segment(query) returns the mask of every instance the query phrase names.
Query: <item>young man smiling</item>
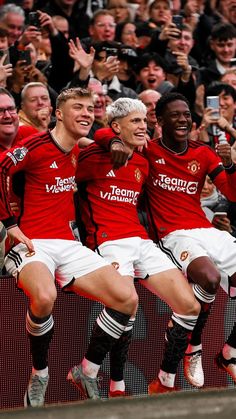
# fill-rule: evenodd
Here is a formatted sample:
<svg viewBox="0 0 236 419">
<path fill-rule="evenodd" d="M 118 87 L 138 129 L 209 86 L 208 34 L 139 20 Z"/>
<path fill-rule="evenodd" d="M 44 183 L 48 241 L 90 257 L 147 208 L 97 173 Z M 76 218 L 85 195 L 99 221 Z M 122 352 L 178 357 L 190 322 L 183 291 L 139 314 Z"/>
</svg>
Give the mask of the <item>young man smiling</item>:
<svg viewBox="0 0 236 419">
<path fill-rule="evenodd" d="M 144 228 L 140 223 L 137 212 L 139 197 L 148 175 L 148 161 L 136 150 L 138 146 L 143 146 L 146 140 L 146 107 L 140 100 L 126 98 L 120 98 L 107 108 L 108 121 L 112 129 L 113 135 L 119 135 L 125 145 L 129 158 L 128 165 L 117 170 L 113 168 L 109 152 L 94 144 L 81 152 L 77 177 L 83 221 L 87 229 L 87 245 L 93 249 L 97 249 L 100 254 L 111 263 L 115 264 L 132 291 L 132 294 L 137 295 L 133 283 L 133 278 L 137 277 L 142 285 L 164 300 L 174 311 L 166 332 L 167 338 L 165 351 L 158 379 L 149 389 L 150 393 L 156 392 L 161 393 L 173 390 L 176 371 L 187 347 L 189 336 L 196 322 L 200 308 L 187 281 L 174 265 L 149 238 Z M 111 369 L 110 396 L 123 395 L 125 390 L 123 372 L 136 311 L 132 317 L 127 328 L 110 352 Z"/>
<path fill-rule="evenodd" d="M 231 295 L 235 295 L 236 287 L 236 269 L 235 264 L 236 252 L 234 239 L 229 233 L 215 229 L 207 219 L 200 205 L 200 195 L 207 174 L 218 188 L 231 201 L 236 201 L 236 168 L 231 159 L 231 152 L 229 143 L 217 144 L 217 154 L 209 147 L 200 143 L 187 140 L 192 126 L 192 121 L 188 103 L 185 97 L 177 93 L 169 93 L 161 97 L 156 106 L 156 114 L 158 123 L 162 128 L 162 138 L 150 141 L 144 152 L 149 162 L 149 176 L 146 183 L 147 198 L 147 207 L 151 237 L 155 240 L 160 242 L 160 246 L 167 254 L 171 256 L 193 284 L 193 290 L 201 305 L 201 311 L 184 358 L 185 376 L 192 385 L 199 387 L 204 386 L 204 377 L 201 361 L 202 354 L 201 333 L 205 324 L 222 276 L 222 287 Z M 218 365 L 229 373 L 236 383 L 236 322 L 231 333 L 217 359 Z M 112 157 L 120 163 L 126 161 L 125 148 L 120 139 L 111 142 Z M 97 133 L 96 140 L 107 145 L 107 141 L 113 137 L 111 132 L 104 129 Z M 153 383 L 149 388 L 153 389 Z"/>
<path fill-rule="evenodd" d="M 92 94 L 88 90 L 76 88 L 63 90 L 58 97 L 56 113 L 57 120 L 55 128 L 51 131 L 31 136 L 1 155 L 0 162 L 0 218 L 7 229 L 9 237 L 15 244 L 6 257 L 5 265 L 8 272 L 17 279 L 17 284 L 28 297 L 30 302 L 26 318 L 26 326 L 29 338 L 33 363 L 32 372 L 24 400 L 25 406 L 38 407 L 44 404 L 45 394 L 49 380 L 47 359 L 49 346 L 53 335 L 54 324 L 52 312 L 56 296 L 55 277 L 63 291 L 71 291 L 101 301 L 105 307 L 93 330 L 88 353 L 102 360 L 125 329 L 131 316 L 137 305 L 137 299 L 131 295 L 130 288 L 116 270 L 103 259 L 81 244 L 75 237 L 73 232 L 74 218 L 74 204 L 73 199 L 78 152 L 78 139 L 87 135 L 94 119 L 94 106 Z M 9 205 L 7 190 L 7 177 L 19 171 L 24 172 L 23 210 L 18 225 Z M 81 386 L 85 395 L 96 400 L 100 397 L 95 376 L 89 378 L 86 358 L 78 368 L 77 374 L 80 374 Z"/>
</svg>

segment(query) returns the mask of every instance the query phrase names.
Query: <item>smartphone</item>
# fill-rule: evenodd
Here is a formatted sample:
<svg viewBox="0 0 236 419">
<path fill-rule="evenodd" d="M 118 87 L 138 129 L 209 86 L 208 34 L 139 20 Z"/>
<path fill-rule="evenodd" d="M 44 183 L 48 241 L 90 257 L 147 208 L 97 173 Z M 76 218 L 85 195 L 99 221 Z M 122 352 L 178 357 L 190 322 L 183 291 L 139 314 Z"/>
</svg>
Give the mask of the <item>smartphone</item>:
<svg viewBox="0 0 236 419">
<path fill-rule="evenodd" d="M 40 27 L 40 22 L 38 12 L 30 12 L 28 16 L 28 23 L 30 26 L 34 26 L 38 28 Z"/>
<path fill-rule="evenodd" d="M 215 212 L 213 216 L 213 220 L 215 218 L 222 218 L 227 217 L 227 212 L 219 211 L 220 212 Z"/>
<path fill-rule="evenodd" d="M 214 119 L 218 119 L 220 117 L 219 106 L 219 96 L 207 96 L 206 101 L 206 103 L 207 107 L 212 108 L 215 110 L 212 116 Z"/>
<path fill-rule="evenodd" d="M 18 61 L 25 61 L 27 66 L 31 64 L 31 57 L 30 50 L 26 49 L 28 50 L 22 50 L 18 51 Z"/>
<path fill-rule="evenodd" d="M 117 58 L 117 57 L 113 55 L 109 55 L 106 59 L 106 62 L 111 62 L 116 60 Z"/>
<path fill-rule="evenodd" d="M 236 67 L 236 58 L 232 58 L 231 60 L 230 58 L 230 67 Z"/>
<path fill-rule="evenodd" d="M 3 55 L 6 55 L 6 57 L 3 63 L 3 65 L 9 64 L 10 62 L 9 50 L 7 49 L 2 49 L 4 50 L 0 50 L 0 57 L 1 59 Z"/>
<path fill-rule="evenodd" d="M 183 16 L 181 15 L 173 15 L 172 17 L 172 21 L 176 26 L 179 30 L 182 30 L 183 26 Z"/>
</svg>

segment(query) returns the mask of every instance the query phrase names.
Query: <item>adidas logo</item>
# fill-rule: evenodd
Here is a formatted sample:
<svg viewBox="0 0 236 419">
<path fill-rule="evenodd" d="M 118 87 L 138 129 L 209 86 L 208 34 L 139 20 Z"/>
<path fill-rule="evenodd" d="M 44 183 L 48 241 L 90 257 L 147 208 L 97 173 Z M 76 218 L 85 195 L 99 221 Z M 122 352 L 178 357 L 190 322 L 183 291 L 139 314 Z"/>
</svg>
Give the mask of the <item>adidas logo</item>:
<svg viewBox="0 0 236 419">
<path fill-rule="evenodd" d="M 50 168 L 54 169 L 58 168 L 57 163 L 54 161 L 50 166 Z"/>
<path fill-rule="evenodd" d="M 116 177 L 116 176 L 113 170 L 111 170 L 107 173 L 106 177 Z"/>
<path fill-rule="evenodd" d="M 155 161 L 155 162 L 159 164 L 165 164 L 165 162 L 164 158 L 162 158 Z"/>
</svg>

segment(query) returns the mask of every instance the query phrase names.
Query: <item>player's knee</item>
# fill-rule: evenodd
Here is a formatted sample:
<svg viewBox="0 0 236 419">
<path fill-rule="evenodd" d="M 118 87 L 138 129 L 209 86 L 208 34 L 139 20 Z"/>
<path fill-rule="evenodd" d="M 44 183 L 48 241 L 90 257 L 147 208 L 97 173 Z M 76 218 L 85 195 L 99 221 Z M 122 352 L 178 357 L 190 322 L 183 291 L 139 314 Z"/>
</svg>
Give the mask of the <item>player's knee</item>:
<svg viewBox="0 0 236 419">
<path fill-rule="evenodd" d="M 184 314 L 188 316 L 198 316 L 200 312 L 201 308 L 200 304 L 194 297 L 185 302 L 185 307 Z"/>
<path fill-rule="evenodd" d="M 192 307 L 190 315 L 198 316 L 201 310 L 201 306 L 199 302 L 195 299 L 194 298 L 192 305 Z"/>
<path fill-rule="evenodd" d="M 216 271 L 217 272 L 213 272 L 207 273 L 205 275 L 204 287 L 203 285 L 204 290 L 210 294 L 216 294 L 218 288 L 221 280 L 220 273 Z"/>
<path fill-rule="evenodd" d="M 137 293 L 130 289 L 123 293 L 122 298 L 120 302 L 122 307 L 122 311 L 126 312 L 127 313 L 132 314 L 136 312 L 138 307 L 138 297 Z"/>
<path fill-rule="evenodd" d="M 57 294 L 56 295 L 56 290 L 40 290 L 37 294 L 36 298 L 35 296 L 33 303 L 35 307 L 36 306 L 38 310 L 39 311 L 46 314 L 50 313 L 52 311 Z"/>
</svg>

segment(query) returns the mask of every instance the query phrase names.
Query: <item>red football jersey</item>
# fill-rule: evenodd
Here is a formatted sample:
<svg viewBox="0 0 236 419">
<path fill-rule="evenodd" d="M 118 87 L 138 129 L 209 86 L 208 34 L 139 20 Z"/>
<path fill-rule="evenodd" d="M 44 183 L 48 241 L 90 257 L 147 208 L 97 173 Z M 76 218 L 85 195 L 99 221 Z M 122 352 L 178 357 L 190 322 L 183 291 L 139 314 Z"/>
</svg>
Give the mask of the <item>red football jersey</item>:
<svg viewBox="0 0 236 419">
<path fill-rule="evenodd" d="M 229 199 L 235 201 L 236 199 L 236 172 L 232 173 L 228 173 L 223 168 L 221 160 L 215 152 L 208 146 L 196 142 L 190 141 L 187 149 L 183 154 L 175 154 L 162 146 L 159 140 L 154 140 L 149 143 L 148 149 L 145 150 L 145 154 L 149 161 L 150 172 L 147 184 L 148 198 L 149 203 L 148 208 L 150 221 L 158 236 L 160 238 L 175 230 L 186 229 L 212 227 L 201 207 L 200 200 L 200 194 L 203 187 L 206 175 L 209 175 L 218 189 Z"/>
<path fill-rule="evenodd" d="M 146 183 L 147 197 L 147 208 L 149 219 L 151 237 L 156 241 L 173 231 L 181 229 L 186 229 L 212 227 L 201 207 L 200 200 L 200 194 L 207 174 L 209 175 L 216 186 L 229 200 L 236 201 L 236 174 L 235 167 L 228 171 L 223 168 L 221 160 L 215 152 L 208 146 L 198 142 L 189 141 L 188 148 L 184 153 L 176 154 L 164 147 L 159 140 L 153 140 L 148 143 L 148 148 L 144 148 L 144 153 L 149 162 L 149 176 Z M 112 129 L 101 129 L 96 132 L 95 141 L 108 148 L 109 142 L 114 136 Z"/>
<path fill-rule="evenodd" d="M 148 173 L 148 161 L 140 154 L 135 152 L 129 160 L 127 165 L 117 170 L 113 169 L 109 152 L 93 144 L 80 152 L 78 168 L 76 178 L 80 197 L 81 213 L 83 221 L 86 226 L 87 238 L 87 245 L 93 249 L 105 241 L 125 238 L 137 236 L 144 238 L 148 238 L 146 231 L 139 221 L 137 210 L 137 204 L 143 185 L 146 180 Z"/>
<path fill-rule="evenodd" d="M 10 209 L 7 197 L 7 185 L 6 181 L 7 175 L 12 175 L 18 172 L 23 173 L 23 179 L 22 192 L 23 196 L 21 213 L 17 223 L 28 238 L 74 239 L 71 225 L 75 218 L 75 213 L 73 200 L 73 196 L 75 185 L 75 174 L 77 163 L 79 150 L 77 145 L 69 152 L 64 152 L 53 139 L 49 132 L 45 132 L 28 137 L 1 155 L 0 160 L 0 218 L 4 223 L 6 227 L 14 225 L 15 221 Z"/>
</svg>

